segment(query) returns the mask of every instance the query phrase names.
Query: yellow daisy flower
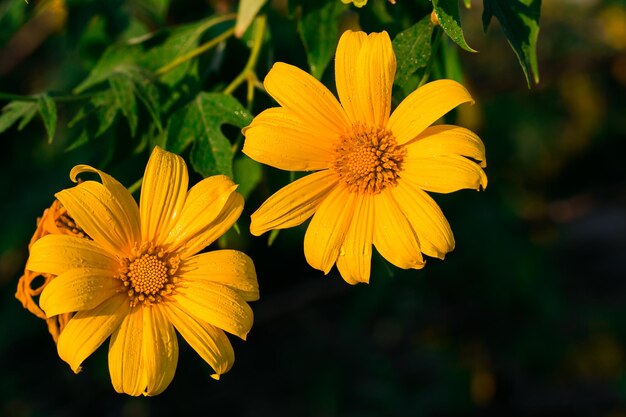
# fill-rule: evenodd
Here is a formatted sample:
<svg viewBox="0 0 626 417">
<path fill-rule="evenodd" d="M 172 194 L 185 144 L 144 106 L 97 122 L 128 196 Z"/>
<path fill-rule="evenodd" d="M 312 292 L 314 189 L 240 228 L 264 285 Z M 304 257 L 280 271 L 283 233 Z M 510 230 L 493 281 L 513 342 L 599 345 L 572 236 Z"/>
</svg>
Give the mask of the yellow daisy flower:
<svg viewBox="0 0 626 417">
<path fill-rule="evenodd" d="M 445 254 L 454 248 L 454 239 L 449 224 L 437 204 L 425 191 L 447 193 L 465 188 L 484 189 L 488 181 L 482 167 L 486 167 L 484 146 L 478 136 L 466 129 L 451 125 L 429 126 L 459 104 L 473 101 L 466 89 L 453 80 L 438 80 L 425 85 L 408 95 L 391 114 L 391 92 L 397 63 L 387 32 L 369 34 L 347 31 L 342 35 L 336 51 L 335 74 L 339 102 L 325 86 L 304 71 L 284 63 L 276 63 L 263 81 L 266 91 L 282 106 L 262 111 L 244 131 L 245 139 L 243 152 L 255 160 L 283 170 L 316 172 L 297 180 L 275 193 L 252 216 L 250 231 L 257 236 L 269 230 L 297 226 L 313 215 L 304 239 L 304 255 L 311 266 L 326 273 L 336 264 L 343 278 L 349 283 L 369 282 L 372 243 L 383 257 L 400 268 L 422 268 L 425 262 L 422 254 L 443 259 Z"/>
<path fill-rule="evenodd" d="M 82 362 L 110 336 L 108 359 L 112 384 L 117 392 L 133 395 L 157 395 L 171 383 L 178 361 L 178 343 L 174 328 L 214 370 L 216 379 L 231 368 L 235 354 L 224 331 L 245 339 L 253 323 L 253 313 L 247 302 L 259 299 L 258 285 L 253 262 L 245 254 L 232 250 L 219 250 L 195 255 L 230 228 L 242 212 L 244 198 L 234 190 L 238 187 L 226 176 L 215 176 L 204 179 L 188 190 L 188 172 L 183 158 L 156 147 L 146 167 L 139 206 L 125 187 L 108 174 L 86 165 L 78 165 L 71 170 L 70 177 L 74 182 L 79 173 L 89 172 L 98 174 L 102 182 L 86 181 L 55 194 L 68 213 L 92 240 L 69 235 L 51 234 L 38 239 L 31 248 L 27 270 L 56 275 L 40 295 L 40 305 L 48 317 L 69 312 L 76 312 L 60 334 L 57 345 L 59 355 L 76 372 L 80 371 Z"/>
</svg>

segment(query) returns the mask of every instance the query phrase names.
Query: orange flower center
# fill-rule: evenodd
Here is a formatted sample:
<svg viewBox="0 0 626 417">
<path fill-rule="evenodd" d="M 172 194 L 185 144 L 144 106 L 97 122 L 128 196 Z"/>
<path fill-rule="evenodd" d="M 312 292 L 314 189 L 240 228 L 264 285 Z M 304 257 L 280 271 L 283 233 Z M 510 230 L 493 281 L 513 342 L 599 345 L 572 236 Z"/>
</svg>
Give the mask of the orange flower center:
<svg viewBox="0 0 626 417">
<path fill-rule="evenodd" d="M 359 124 L 354 124 L 350 132 L 341 136 L 335 150 L 335 156 L 332 167 L 346 184 L 351 192 L 377 194 L 387 187 L 395 185 L 406 151 L 405 147 L 399 146 L 391 132 L 382 128 L 371 127 Z"/>
<path fill-rule="evenodd" d="M 122 271 L 119 277 L 123 282 L 124 286 L 128 288 L 127 292 L 130 299 L 130 305 L 133 307 L 140 303 L 147 305 L 161 302 L 164 296 L 172 294 L 178 280 L 174 276 L 180 264 L 179 256 L 172 256 L 158 247 L 148 246 L 141 249 L 134 248 L 135 255 L 134 255 L 122 261 Z"/>
</svg>

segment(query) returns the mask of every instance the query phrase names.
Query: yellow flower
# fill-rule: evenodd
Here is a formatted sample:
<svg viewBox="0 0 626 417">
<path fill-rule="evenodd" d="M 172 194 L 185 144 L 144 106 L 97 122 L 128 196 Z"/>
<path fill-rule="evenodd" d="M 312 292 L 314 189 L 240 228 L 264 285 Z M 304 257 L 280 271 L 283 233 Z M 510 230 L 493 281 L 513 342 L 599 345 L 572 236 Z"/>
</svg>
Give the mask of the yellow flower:
<svg viewBox="0 0 626 417">
<path fill-rule="evenodd" d="M 367 1 L 369 0 L 340 0 L 345 4 L 353 3 L 356 7 L 360 8 L 367 4 Z"/>
<path fill-rule="evenodd" d="M 156 147 L 145 170 L 139 206 L 125 188 L 110 175 L 86 165 L 78 165 L 71 170 L 70 177 L 74 182 L 79 173 L 97 173 L 103 182 L 85 181 L 72 188 L 61 191 L 55 195 L 76 222 L 93 241 L 74 236 L 55 234 L 44 236 L 33 244 L 27 264 L 28 270 L 57 275 L 45 288 L 40 297 L 40 305 L 48 317 L 68 312 L 76 312 L 60 334 L 57 347 L 59 355 L 76 372 L 80 371 L 81 363 L 110 336 L 108 359 L 112 384 L 117 392 L 133 395 L 157 395 L 168 386 L 174 375 L 178 358 L 178 343 L 174 328 L 215 371 L 215 378 L 229 370 L 234 360 L 233 349 L 224 331 L 244 339 L 252 326 L 253 314 L 247 302 L 257 300 L 259 295 L 255 269 L 250 258 L 236 250 L 219 250 L 195 255 L 229 229 L 242 212 L 243 198 L 234 190 L 238 187 L 226 176 L 215 176 L 204 179 L 188 190 L 188 173 L 183 158 Z"/>
<path fill-rule="evenodd" d="M 423 268 L 423 254 L 441 259 L 454 248 L 454 239 L 449 224 L 437 204 L 425 191 L 448 193 L 464 188 L 483 189 L 487 184 L 484 146 L 478 136 L 466 129 L 451 125 L 429 126 L 459 104 L 474 101 L 464 87 L 452 80 L 439 80 L 424 85 L 405 98 L 391 115 L 391 92 L 397 62 L 387 32 L 369 34 L 347 31 L 342 35 L 336 51 L 335 76 L 340 104 L 326 87 L 304 71 L 285 63 L 276 63 L 263 81 L 266 90 L 282 106 L 262 111 L 245 130 L 245 142 L 243 152 L 255 160 L 280 169 L 296 171 L 317 171 L 294 182 L 275 193 L 253 214 L 250 229 L 255 236 L 270 230 L 297 226 L 313 215 L 304 239 L 304 255 L 311 266 L 327 274 L 335 263 L 347 283 L 369 282 L 372 244 L 385 259 L 401 268 Z"/>
</svg>

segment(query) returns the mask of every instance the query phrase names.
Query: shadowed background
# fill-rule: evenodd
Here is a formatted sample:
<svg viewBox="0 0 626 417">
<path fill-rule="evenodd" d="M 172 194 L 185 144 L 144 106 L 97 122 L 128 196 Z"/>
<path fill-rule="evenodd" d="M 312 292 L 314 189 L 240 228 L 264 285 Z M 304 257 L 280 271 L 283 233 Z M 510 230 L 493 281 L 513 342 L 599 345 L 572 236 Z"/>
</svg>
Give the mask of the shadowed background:
<svg viewBox="0 0 626 417">
<path fill-rule="evenodd" d="M 48 144 L 43 124 L 33 122 L 20 131 L 14 126 L 1 135 L 2 190 L 0 260 L 0 414 L 7 417 L 224 415 L 243 416 L 626 416 L 626 172 L 623 161 L 626 150 L 626 1 L 556 0 L 543 2 L 538 50 L 541 82 L 529 91 L 518 63 L 496 23 L 482 33 L 480 1 L 462 13 L 466 40 L 478 53 L 459 52 L 465 82 L 477 105 L 458 108 L 447 120 L 476 131 L 486 144 L 489 182 L 486 192 L 462 191 L 449 195 L 435 195 L 456 234 L 456 248 L 444 261 L 430 260 L 421 271 L 400 271 L 375 254 L 370 285 L 348 286 L 334 270 L 327 276 L 307 266 L 301 249 L 305 227 L 282 231 L 269 248 L 266 235 L 255 239 L 247 233 L 250 215 L 269 194 L 290 179 L 288 174 L 266 167 L 264 180 L 248 198 L 240 223 L 242 235 L 228 234 L 227 245 L 243 250 L 255 260 L 262 298 L 252 304 L 256 321 L 246 343 L 231 337 L 237 357 L 233 369 L 216 382 L 209 377 L 212 371 L 181 338 L 177 375 L 165 393 L 155 398 L 133 398 L 113 392 L 106 362 L 107 343 L 83 363 L 83 372 L 76 376 L 60 358 L 43 322 L 25 311 L 14 296 L 37 216 L 51 203 L 55 192 L 71 185 L 67 173 L 79 162 L 97 165 L 130 187 L 142 174 L 149 152 L 134 152 L 125 121 L 83 147 L 68 152 L 67 114 L 61 105 L 55 142 Z M 2 0 L 0 6 L 0 92 L 29 95 L 43 91 L 69 91 L 82 80 L 105 48 L 132 28 L 131 19 L 154 24 L 140 0 L 99 2 L 74 0 L 38 9 L 43 3 L 15 6 L 16 0 Z M 176 26 L 229 7 L 228 1 L 173 1 L 163 24 Z M 294 23 L 280 16 L 273 16 L 275 58 L 308 69 L 298 37 L 280 37 L 280 24 L 288 34 Z M 207 78 L 205 89 L 230 80 L 245 63 L 232 40 L 232 74 L 218 72 Z M 259 91 L 254 114 L 272 101 Z M 264 62 L 257 69 L 261 79 L 272 62 Z M 366 31 L 383 29 L 361 21 Z M 323 79 L 332 81 L 332 64 Z"/>
</svg>

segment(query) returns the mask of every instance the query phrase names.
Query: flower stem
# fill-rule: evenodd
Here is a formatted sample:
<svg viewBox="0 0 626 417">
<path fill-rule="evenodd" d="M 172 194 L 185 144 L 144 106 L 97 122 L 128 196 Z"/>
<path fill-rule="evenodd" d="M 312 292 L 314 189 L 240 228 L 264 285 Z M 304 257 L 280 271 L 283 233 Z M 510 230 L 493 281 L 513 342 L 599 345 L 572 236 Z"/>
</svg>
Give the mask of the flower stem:
<svg viewBox="0 0 626 417">
<path fill-rule="evenodd" d="M 256 65 L 265 34 L 267 20 L 265 15 L 259 15 L 256 19 L 256 24 L 254 28 L 254 35 L 252 50 L 247 62 L 244 68 L 241 72 L 224 90 L 224 94 L 232 94 L 244 81 L 248 83 L 247 96 L 248 103 L 251 103 L 254 97 L 254 86 L 257 81 L 257 77 L 254 69 Z"/>
<path fill-rule="evenodd" d="M 427 66 L 419 83 L 418 88 L 424 85 L 428 81 L 434 61 L 436 58 L 436 54 L 438 53 L 438 49 L 441 42 L 441 37 L 442 31 L 439 27 L 435 27 L 435 36 L 432 42 L 431 53 Z"/>
<path fill-rule="evenodd" d="M 234 32 L 234 28 L 230 28 L 221 34 L 183 55 L 179 56 L 169 63 L 157 69 L 155 73 L 157 76 L 161 76 L 182 64 L 200 55 L 232 36 Z M 208 22 L 205 30 L 212 26 L 225 21 L 234 19 L 234 14 L 228 14 L 214 19 Z"/>
</svg>

